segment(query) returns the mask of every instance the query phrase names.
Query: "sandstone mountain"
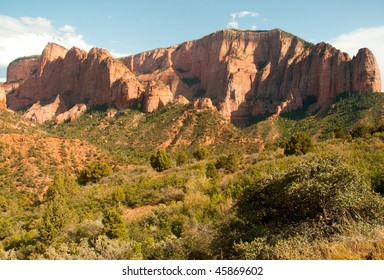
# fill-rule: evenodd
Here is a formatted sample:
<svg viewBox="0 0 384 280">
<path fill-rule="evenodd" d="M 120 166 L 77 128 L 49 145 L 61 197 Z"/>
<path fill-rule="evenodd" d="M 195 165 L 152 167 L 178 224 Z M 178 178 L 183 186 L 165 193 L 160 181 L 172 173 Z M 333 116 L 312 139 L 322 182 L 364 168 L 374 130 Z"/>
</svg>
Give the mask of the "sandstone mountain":
<svg viewBox="0 0 384 280">
<path fill-rule="evenodd" d="M 119 108 L 129 107 L 134 104 L 141 104 L 144 111 L 151 112 L 171 102 L 181 100 L 191 102 L 201 98 L 210 98 L 209 103 L 225 117 L 237 124 L 243 124 L 260 115 L 277 114 L 311 105 L 314 109 L 332 102 L 336 96 L 344 92 L 377 92 L 381 90 L 380 72 L 373 54 L 367 49 L 361 49 L 352 59 L 346 54 L 325 43 L 314 45 L 279 29 L 268 31 L 248 31 L 226 30 L 216 32 L 200 39 L 161 49 L 154 50 L 118 59 L 113 58 L 107 50 L 92 48 L 89 53 L 73 48 L 69 50 L 52 43 L 48 44 L 38 60 L 24 59 L 25 68 L 14 62 L 8 67 L 8 80 L 2 87 L 7 93 L 7 104 L 10 109 L 15 110 L 32 107 L 27 116 L 39 122 L 59 116 L 70 116 L 70 113 L 62 114 L 75 107 L 76 113 L 80 103 L 87 106 L 104 105 Z M 20 82 L 10 90 L 10 84 L 15 81 Z"/>
</svg>

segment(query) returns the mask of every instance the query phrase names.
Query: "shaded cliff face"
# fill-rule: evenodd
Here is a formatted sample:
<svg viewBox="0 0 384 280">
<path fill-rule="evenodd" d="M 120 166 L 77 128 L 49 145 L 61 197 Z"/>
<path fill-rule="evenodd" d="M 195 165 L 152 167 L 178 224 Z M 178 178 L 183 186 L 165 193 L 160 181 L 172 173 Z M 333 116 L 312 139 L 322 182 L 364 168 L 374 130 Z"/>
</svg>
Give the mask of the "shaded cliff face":
<svg viewBox="0 0 384 280">
<path fill-rule="evenodd" d="M 74 113 L 80 112 L 75 105 L 82 104 L 89 106 L 105 104 L 117 108 L 127 107 L 136 102 L 140 102 L 146 112 L 151 112 L 171 102 L 182 100 L 184 102 L 210 98 L 210 104 L 229 120 L 237 124 L 244 124 L 254 117 L 261 115 L 273 115 L 311 105 L 314 109 L 333 101 L 336 96 L 343 92 L 353 91 L 376 92 L 381 90 L 380 74 L 374 55 L 367 49 L 361 49 L 357 55 L 351 59 L 348 55 L 325 43 L 314 45 L 283 31 L 277 29 L 265 32 L 225 30 L 214 33 L 197 40 L 187 42 L 164 49 L 158 49 L 115 60 L 107 50 L 94 48 L 87 53 L 74 47 L 69 50 L 52 43 L 48 44 L 35 65 L 25 63 L 25 69 L 18 64 L 10 65 L 9 70 L 10 81 L 17 80 L 22 83 L 11 93 L 7 95 L 7 104 L 10 109 L 17 110 L 34 105 L 27 116 L 39 121 L 53 118 L 73 108 Z M 2 87 L 10 89 L 11 83 L 7 83 Z"/>
<path fill-rule="evenodd" d="M 129 106 L 133 101 L 137 99 L 140 93 L 141 86 L 132 73 L 119 61 L 113 58 L 109 52 L 105 50 L 96 48 L 91 49 L 89 53 L 76 48 L 68 50 L 56 44 L 49 43 L 44 50 L 39 60 L 37 71 L 22 82 L 15 91 L 7 95 L 7 104 L 10 109 L 17 110 L 34 105 L 33 112 L 34 118 L 40 122 L 51 119 L 75 106 L 77 104 L 84 103 L 88 106 L 106 104 L 114 107 L 121 108 Z M 36 117 L 40 112 L 45 115 L 42 118 Z"/>
<path fill-rule="evenodd" d="M 368 49 L 363 49 L 352 59 L 346 54 L 325 43 L 313 45 L 297 37 L 277 29 L 267 32 L 248 32 L 229 30 L 225 30 L 214 33 L 198 40 L 188 42 L 165 49 L 158 49 L 127 57 L 121 59 L 125 65 L 143 81 L 150 80 L 159 80 L 169 86 L 174 96 L 183 95 L 190 100 L 195 98 L 208 97 L 224 116 L 236 123 L 243 123 L 257 115 L 273 114 L 300 108 L 309 103 L 314 103 L 313 106 L 321 106 L 330 102 L 341 92 L 352 91 L 377 92 L 381 90 L 380 72 L 373 54 Z"/>
</svg>

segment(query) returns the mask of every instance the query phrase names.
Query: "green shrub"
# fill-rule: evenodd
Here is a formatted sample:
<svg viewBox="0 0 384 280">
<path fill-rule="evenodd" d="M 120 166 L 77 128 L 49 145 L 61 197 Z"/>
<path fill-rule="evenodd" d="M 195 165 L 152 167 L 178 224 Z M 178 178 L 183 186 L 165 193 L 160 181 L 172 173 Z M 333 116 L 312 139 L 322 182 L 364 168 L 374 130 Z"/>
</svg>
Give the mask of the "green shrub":
<svg viewBox="0 0 384 280">
<path fill-rule="evenodd" d="M 371 190 L 369 183 L 354 169 L 338 158 L 328 156 L 307 160 L 298 164 L 290 172 L 276 173 L 261 178 L 245 189 L 237 204 L 237 212 L 239 217 L 253 228 L 258 225 L 274 230 L 298 226 L 303 223 L 311 223 L 333 227 L 356 221 L 374 223 L 382 218 L 384 204 L 382 198 Z"/>
<path fill-rule="evenodd" d="M 355 127 L 350 131 L 351 136 L 354 138 L 364 138 L 369 136 L 373 132 L 373 128 L 365 125 L 359 125 Z"/>
<path fill-rule="evenodd" d="M 235 154 L 231 154 L 227 156 L 220 156 L 217 160 L 215 164 L 216 168 L 219 169 L 224 169 L 229 172 L 234 172 L 238 169 L 238 165 L 239 165 L 241 160 L 239 155 Z"/>
<path fill-rule="evenodd" d="M 377 164 L 374 169 L 371 175 L 371 181 L 372 187 L 375 192 L 379 193 L 384 196 L 384 165 L 382 164 Z"/>
<path fill-rule="evenodd" d="M 112 174 L 112 169 L 107 163 L 103 162 L 98 162 L 90 165 L 81 171 L 80 172 L 78 176 L 78 180 L 79 184 L 85 185 L 90 182 L 94 183 L 97 182 L 104 177 L 108 176 Z"/>
<path fill-rule="evenodd" d="M 118 205 L 119 207 L 121 203 L 125 202 L 126 198 L 126 196 L 123 189 L 121 187 L 117 187 L 113 193 L 112 196 L 113 201 L 117 203 Z"/>
<path fill-rule="evenodd" d="M 198 149 L 193 152 L 193 157 L 198 160 L 202 160 L 207 158 L 209 155 L 209 150 L 207 148 L 200 146 L 202 147 L 196 148 Z"/>
<path fill-rule="evenodd" d="M 127 239 L 128 237 L 128 233 L 121 216 L 116 210 L 117 209 L 109 209 L 104 215 L 102 222 L 104 226 L 105 229 L 105 233 L 109 238 L 114 239 Z"/>
<path fill-rule="evenodd" d="M 177 166 L 181 166 L 185 164 L 189 161 L 189 157 L 187 153 L 182 151 L 182 152 L 179 153 L 177 157 L 176 162 Z"/>
<path fill-rule="evenodd" d="M 303 155 L 313 150 L 314 149 L 314 145 L 312 140 L 306 133 L 302 132 L 298 132 L 298 133 L 293 134 L 289 140 L 285 143 L 284 148 L 284 154 L 287 155 Z"/>
<path fill-rule="evenodd" d="M 165 150 L 157 150 L 150 158 L 150 163 L 152 168 L 159 172 L 170 168 L 171 166 L 172 168 L 172 159 Z"/>
<path fill-rule="evenodd" d="M 346 134 L 344 129 L 340 127 L 339 127 L 333 130 L 334 136 L 334 138 L 343 139 L 347 138 L 347 134 Z"/>
<path fill-rule="evenodd" d="M 219 174 L 216 167 L 215 168 L 215 164 L 211 163 L 208 163 L 206 167 L 206 174 L 207 178 L 209 178 L 213 180 L 214 182 L 218 180 L 219 178 Z"/>
</svg>

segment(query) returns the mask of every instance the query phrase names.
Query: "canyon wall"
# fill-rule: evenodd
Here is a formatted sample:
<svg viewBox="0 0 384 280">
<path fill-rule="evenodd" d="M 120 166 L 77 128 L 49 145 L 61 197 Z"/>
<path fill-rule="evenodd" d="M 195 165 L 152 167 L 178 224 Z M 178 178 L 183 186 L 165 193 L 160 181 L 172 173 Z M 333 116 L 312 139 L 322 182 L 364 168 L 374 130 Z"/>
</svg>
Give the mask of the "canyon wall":
<svg viewBox="0 0 384 280">
<path fill-rule="evenodd" d="M 226 118 L 237 124 L 243 124 L 257 116 L 275 114 L 308 106 L 316 108 L 330 104 L 339 93 L 359 91 L 364 92 L 377 92 L 381 90 L 380 74 L 374 55 L 367 49 L 361 49 L 354 58 L 325 43 L 311 44 L 291 34 L 278 29 L 268 31 L 252 31 L 222 30 L 199 39 L 118 59 L 113 58 L 108 51 L 94 47 L 87 53 L 75 47 L 69 50 L 51 42 L 47 45 L 41 56 L 16 60 L 8 68 L 8 80 L 2 87 L 7 93 L 7 106 L 14 111 L 33 106 L 34 119 L 43 121 L 60 115 L 79 104 L 87 106 L 102 105 L 118 108 L 123 108 L 140 103 L 146 112 L 151 112 L 168 103 L 182 98 L 191 102 L 203 98 L 209 98 L 214 107 Z M 45 114 L 42 118 L 37 117 L 39 110 Z"/>
</svg>

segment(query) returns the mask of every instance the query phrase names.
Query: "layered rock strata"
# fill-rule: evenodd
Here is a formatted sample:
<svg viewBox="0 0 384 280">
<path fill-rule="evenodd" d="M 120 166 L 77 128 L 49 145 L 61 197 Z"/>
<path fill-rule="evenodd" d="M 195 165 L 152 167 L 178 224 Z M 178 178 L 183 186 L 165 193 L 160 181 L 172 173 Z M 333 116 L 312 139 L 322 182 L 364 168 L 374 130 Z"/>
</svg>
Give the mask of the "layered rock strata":
<svg viewBox="0 0 384 280">
<path fill-rule="evenodd" d="M 198 40 L 188 42 L 165 49 L 158 49 L 122 58 L 123 63 L 133 72 L 137 73 L 139 80 L 158 80 L 169 86 L 174 96 L 183 95 L 190 100 L 195 98 L 208 97 L 223 115 L 235 122 L 244 122 L 255 116 L 278 113 L 297 109 L 312 103 L 316 106 L 321 106 L 333 101 L 336 96 L 343 92 L 355 91 L 372 92 L 377 92 L 381 90 L 380 72 L 373 54 L 367 49 L 361 49 L 356 56 L 351 59 L 348 54 L 344 53 L 325 43 L 314 45 L 281 30 L 277 29 L 267 32 L 251 32 L 231 30 L 225 30 L 214 33 Z"/>
<path fill-rule="evenodd" d="M 307 106 L 320 107 L 332 102 L 340 93 L 357 91 L 366 92 L 377 92 L 381 90 L 380 74 L 374 55 L 367 49 L 362 49 L 353 58 L 328 44 L 322 43 L 314 45 L 279 29 L 266 32 L 229 30 L 219 31 L 197 40 L 186 42 L 163 49 L 158 49 L 130 56 L 117 60 L 106 50 L 94 48 L 88 53 L 76 48 L 68 50 L 53 43 L 48 44 L 36 64 L 25 61 L 25 69 L 15 62 L 9 66 L 9 80 L 1 87 L 10 88 L 10 83 L 16 81 L 21 84 L 7 94 L 7 106 L 15 111 L 35 105 L 33 113 L 37 116 L 39 107 L 46 116 L 53 118 L 73 108 L 72 112 L 79 112 L 76 104 L 84 104 L 89 107 L 96 105 L 105 105 L 117 108 L 123 108 L 140 103 L 145 112 L 151 112 L 171 102 L 182 100 L 183 103 L 203 99 L 204 106 L 217 109 L 223 116 L 237 124 L 242 124 L 259 115 L 275 115 Z M 43 120 L 47 117 L 35 117 L 36 120 Z M 51 103 L 50 112 L 45 111 Z"/>
</svg>

